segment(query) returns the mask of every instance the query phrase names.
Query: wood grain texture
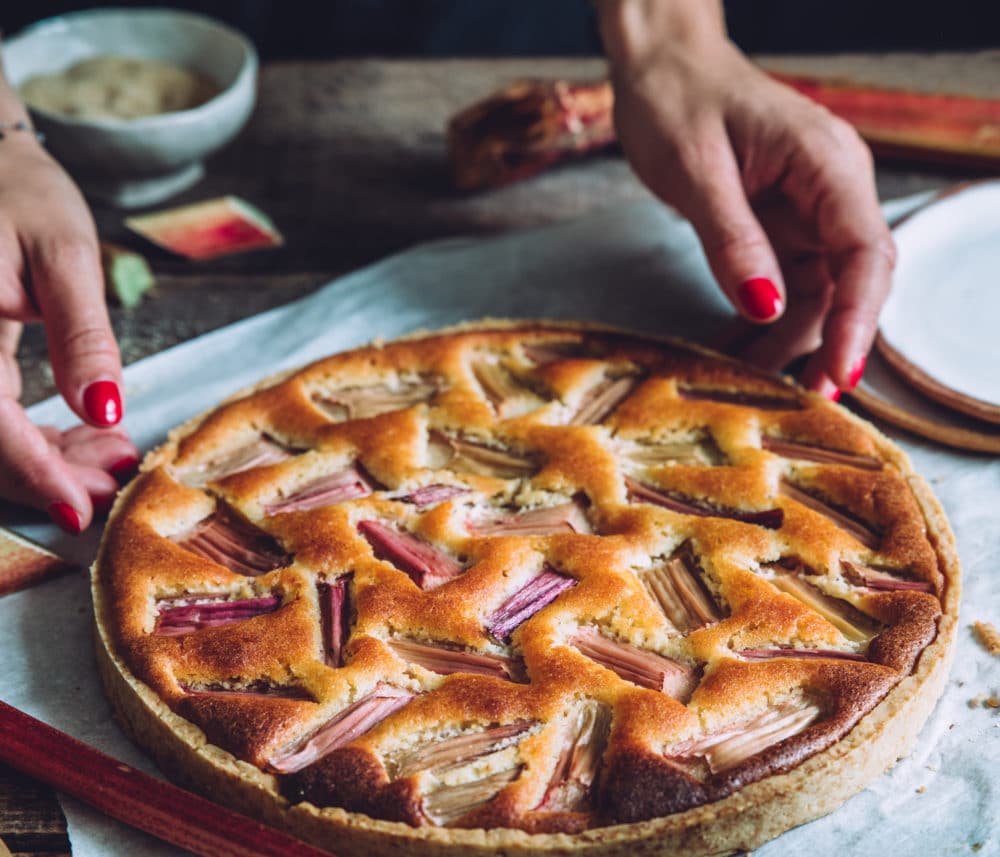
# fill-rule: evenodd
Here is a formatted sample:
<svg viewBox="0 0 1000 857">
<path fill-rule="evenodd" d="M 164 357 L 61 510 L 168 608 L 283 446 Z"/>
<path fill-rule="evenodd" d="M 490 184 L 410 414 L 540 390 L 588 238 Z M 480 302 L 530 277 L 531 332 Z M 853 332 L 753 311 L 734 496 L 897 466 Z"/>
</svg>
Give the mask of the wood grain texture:
<svg viewBox="0 0 1000 857">
<path fill-rule="evenodd" d="M 285 248 L 198 264 L 172 258 L 124 231 L 121 212 L 99 207 L 94 210 L 101 237 L 142 251 L 158 275 L 156 293 L 135 310 L 112 309 L 112 321 L 127 364 L 221 326 L 308 294 L 327 280 L 421 241 L 461 234 L 487 234 L 559 220 L 646 195 L 620 156 L 606 155 L 568 165 L 525 182 L 487 194 L 462 196 L 448 185 L 444 141 L 445 121 L 452 113 L 508 83 L 526 77 L 594 78 L 603 74 L 603 61 L 574 59 L 512 60 L 398 61 L 359 60 L 270 64 L 261 71 L 259 103 L 251 122 L 235 142 L 210 160 L 207 179 L 173 201 L 179 204 L 230 193 L 241 195 L 273 217 L 287 239 Z M 838 75 L 878 83 L 972 94 L 995 94 L 1000 76 L 1000 50 L 970 54 L 886 54 L 762 58 L 767 66 L 793 73 Z M 18 857 L 30 854 L 61 855 L 70 852 L 62 814 L 51 790 L 0 767 L 0 836 Z M 55 392 L 42 329 L 34 325 L 25 332 L 19 353 L 24 377 L 24 403 L 31 404 Z M 945 186 L 955 180 L 956 173 L 878 165 L 879 196 L 887 198 Z M 0 523 L 14 520 L 0 511 Z"/>
</svg>

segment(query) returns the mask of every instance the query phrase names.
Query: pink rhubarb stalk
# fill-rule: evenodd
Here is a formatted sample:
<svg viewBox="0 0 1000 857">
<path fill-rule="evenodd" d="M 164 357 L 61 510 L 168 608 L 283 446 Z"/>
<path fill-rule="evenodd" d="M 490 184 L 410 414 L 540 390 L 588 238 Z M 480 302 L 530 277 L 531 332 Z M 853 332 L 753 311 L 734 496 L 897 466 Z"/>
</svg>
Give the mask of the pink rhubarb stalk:
<svg viewBox="0 0 1000 857">
<path fill-rule="evenodd" d="M 835 525 L 846 532 L 867 548 L 877 550 L 881 541 L 880 535 L 868 524 L 846 510 L 837 507 L 804 490 L 787 479 L 781 479 L 781 494 L 786 497 L 825 517 Z"/>
<path fill-rule="evenodd" d="M 708 591 L 701 577 L 701 573 L 693 558 L 688 558 L 686 550 L 663 563 L 653 566 L 641 574 L 642 581 L 667 618 L 679 632 L 686 633 L 721 620 L 725 616 L 714 598 Z"/>
<path fill-rule="evenodd" d="M 550 568 L 545 568 L 541 573 L 530 580 L 495 610 L 488 618 L 486 623 L 487 629 L 497 640 L 506 641 L 515 629 L 551 603 L 561 594 L 576 585 L 576 580 L 561 574 Z"/>
<path fill-rule="evenodd" d="M 321 632 L 324 650 L 324 662 L 329 666 L 336 668 L 342 665 L 343 649 L 350 631 L 350 607 L 348 595 L 348 587 L 352 574 L 339 577 L 330 582 L 324 581 L 317 584 L 317 595 L 319 604 L 321 621 Z"/>
<path fill-rule="evenodd" d="M 516 659 L 499 655 L 452 648 L 439 644 L 422 643 L 403 639 L 391 639 L 387 643 L 399 657 L 406 661 L 438 674 L 445 675 L 464 673 L 491 677 L 515 682 L 522 672 Z"/>
<path fill-rule="evenodd" d="M 626 475 L 625 481 L 630 499 L 657 505 L 677 513 L 705 517 L 722 517 L 770 529 L 778 529 L 782 526 L 784 513 L 781 508 L 758 511 L 747 511 L 715 506 L 656 489 Z"/>
<path fill-rule="evenodd" d="M 196 487 L 251 469 L 279 463 L 293 457 L 296 453 L 293 449 L 264 434 L 247 444 L 208 462 L 185 473 L 181 479 L 187 484 Z"/>
<path fill-rule="evenodd" d="M 784 458 L 811 461 L 826 464 L 841 465 L 874 471 L 882 469 L 882 462 L 874 457 L 830 448 L 815 444 L 796 442 L 764 435 L 761 441 L 762 448 Z"/>
<path fill-rule="evenodd" d="M 582 504 L 575 500 L 560 505 L 517 513 L 493 516 L 468 522 L 467 527 L 471 533 L 481 536 L 545 536 L 563 533 L 590 533 L 591 529 Z"/>
<path fill-rule="evenodd" d="M 177 544 L 183 548 L 222 565 L 235 573 L 250 576 L 257 576 L 290 564 L 291 559 L 274 538 L 248 521 L 229 507 L 220 502 L 215 513 L 202 521 L 189 533 L 177 539 Z"/>
<path fill-rule="evenodd" d="M 694 669 L 664 656 L 607 638 L 593 628 L 582 628 L 573 636 L 572 643 L 582 654 L 610 670 L 623 679 L 643 687 L 654 689 L 685 703 L 698 684 L 698 676 Z"/>
<path fill-rule="evenodd" d="M 470 493 L 471 489 L 465 486 L 436 483 L 418 488 L 411 492 L 396 498 L 401 502 L 409 503 L 417 507 L 421 511 L 456 497 Z"/>
<path fill-rule="evenodd" d="M 513 768 L 499 771 L 468 782 L 449 785 L 442 785 L 425 795 L 422 804 L 422 809 L 427 818 L 437 825 L 448 825 L 475 809 L 494 799 L 502 789 L 516 780 L 521 773 L 521 765 Z"/>
<path fill-rule="evenodd" d="M 903 578 L 884 571 L 878 570 L 850 562 L 846 560 L 841 560 L 841 567 L 847 580 L 853 584 L 877 591 L 915 591 L 933 593 L 934 587 L 930 582 Z"/>
<path fill-rule="evenodd" d="M 879 624 L 849 603 L 826 594 L 794 573 L 778 571 L 771 582 L 779 590 L 795 598 L 836 627 L 850 641 L 859 643 L 869 641 L 880 629 Z"/>
<path fill-rule="evenodd" d="M 190 696 L 208 696 L 221 699 L 246 699 L 255 697 L 276 698 L 294 700 L 313 700 L 312 695 L 303 687 L 292 684 L 276 684 L 266 681 L 257 681 L 244 685 L 230 685 L 219 683 L 215 684 L 181 683 L 181 688 Z"/>
<path fill-rule="evenodd" d="M 609 417 L 631 394 L 638 385 L 640 379 L 633 375 L 616 378 L 605 377 L 593 386 L 585 393 L 569 421 L 569 425 L 588 425 L 599 424 Z"/>
<path fill-rule="evenodd" d="M 272 516 L 283 513 L 305 511 L 365 497 L 372 493 L 372 485 L 355 465 L 342 470 L 310 481 L 291 494 L 265 506 L 265 515 Z"/>
<path fill-rule="evenodd" d="M 358 523 L 358 530 L 369 543 L 378 558 L 389 562 L 405 573 L 423 590 L 431 590 L 462 574 L 465 568 L 442 551 L 414 536 L 374 520 L 363 520 Z"/>
<path fill-rule="evenodd" d="M 346 745 L 375 727 L 414 698 L 413 694 L 381 682 L 368 694 L 341 711 L 317 730 L 279 750 L 269 761 L 270 769 L 280 773 L 294 773 L 303 769 L 335 750 Z"/>
<path fill-rule="evenodd" d="M 562 341 L 540 341 L 522 345 L 522 351 L 525 357 L 537 366 L 542 366 L 564 360 L 582 358 L 586 350 L 584 342 L 577 340 L 564 340 Z"/>
<path fill-rule="evenodd" d="M 744 392 L 705 387 L 687 386 L 678 386 L 678 393 L 682 399 L 694 401 L 706 401 L 750 407 L 762 410 L 800 410 L 803 406 L 799 398 L 791 394 L 787 395 Z"/>
<path fill-rule="evenodd" d="M 436 431 L 431 433 L 430 441 L 444 462 L 441 466 L 457 471 L 503 479 L 517 479 L 531 476 L 538 468 L 533 458 L 504 449 L 482 443 L 448 435 Z"/>
<path fill-rule="evenodd" d="M 328 395 L 317 394 L 313 401 L 322 406 L 335 420 L 349 420 L 370 418 L 381 414 L 405 409 L 428 401 L 440 391 L 440 384 L 434 381 L 422 379 L 401 380 L 396 386 L 381 384 L 347 388 Z"/>
<path fill-rule="evenodd" d="M 449 738 L 437 739 L 417 746 L 400 755 L 394 762 L 394 779 L 409 777 L 422 771 L 441 772 L 455 768 L 480 758 L 490 755 L 516 743 L 520 737 L 535 726 L 534 721 L 519 721 L 514 723 L 495 726 L 479 731 L 462 733 Z"/>
<path fill-rule="evenodd" d="M 778 658 L 788 658 L 810 660 L 826 660 L 830 659 L 839 660 L 858 661 L 862 662 L 867 660 L 864 655 L 836 650 L 822 649 L 807 649 L 785 648 L 778 647 L 769 649 L 765 648 L 751 649 L 744 649 L 738 652 L 741 658 L 754 661 L 765 660 L 770 660 Z"/>
<path fill-rule="evenodd" d="M 505 408 L 505 404 L 510 400 L 522 399 L 529 397 L 535 398 L 534 393 L 516 379 L 511 372 L 493 360 L 483 359 L 473 362 L 472 367 L 473 374 L 489 401 L 495 413 L 500 414 Z"/>
<path fill-rule="evenodd" d="M 176 636 L 185 635 L 205 628 L 220 627 L 276 611 L 281 605 L 280 599 L 274 595 L 237 600 L 229 599 L 224 597 L 216 599 L 194 596 L 158 600 L 158 615 L 154 633 L 161 636 Z"/>
<path fill-rule="evenodd" d="M 541 811 L 562 812 L 581 812 L 589 810 L 592 806 L 591 792 L 597 777 L 603 754 L 607 744 L 611 723 L 611 711 L 609 707 L 589 699 L 581 705 L 570 722 L 563 740 L 563 746 L 544 797 L 536 809 Z"/>
<path fill-rule="evenodd" d="M 821 711 L 817 705 L 804 701 L 786 704 L 770 709 L 748 722 L 716 732 L 675 750 L 670 755 L 682 758 L 696 756 L 704 757 L 713 773 L 719 773 L 730 769 L 771 747 L 802 732 L 820 717 Z"/>
</svg>

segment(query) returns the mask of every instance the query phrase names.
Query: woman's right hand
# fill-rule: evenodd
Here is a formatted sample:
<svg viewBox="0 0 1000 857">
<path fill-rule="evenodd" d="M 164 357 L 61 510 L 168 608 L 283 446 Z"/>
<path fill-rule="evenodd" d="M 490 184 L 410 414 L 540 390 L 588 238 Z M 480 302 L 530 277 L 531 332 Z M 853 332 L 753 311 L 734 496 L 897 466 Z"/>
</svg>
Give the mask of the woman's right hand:
<svg viewBox="0 0 1000 857">
<path fill-rule="evenodd" d="M 95 512 L 110 504 L 120 482 L 138 463 L 138 451 L 123 431 L 113 429 L 123 416 L 121 361 L 106 308 L 96 232 L 89 210 L 74 183 L 27 130 L 6 130 L 0 140 L 0 498 L 45 511 L 62 528 L 76 535 L 90 524 Z M 19 403 L 21 376 L 15 355 L 24 322 L 41 321 L 45 326 L 56 385 L 69 406 L 87 424 L 65 432 L 33 426 Z M 21 109 L 0 76 L 0 105 L 12 112 Z M 23 114 L 4 112 L 0 116 L 6 123 L 23 118 Z"/>
</svg>

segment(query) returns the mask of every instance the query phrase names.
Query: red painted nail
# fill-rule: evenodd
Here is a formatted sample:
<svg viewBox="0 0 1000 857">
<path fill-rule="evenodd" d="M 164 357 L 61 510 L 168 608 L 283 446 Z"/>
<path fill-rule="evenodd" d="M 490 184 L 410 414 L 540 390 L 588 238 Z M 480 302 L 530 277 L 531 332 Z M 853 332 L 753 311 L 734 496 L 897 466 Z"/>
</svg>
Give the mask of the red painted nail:
<svg viewBox="0 0 1000 857">
<path fill-rule="evenodd" d="M 92 422 L 100 426 L 109 426 L 116 425 L 122 418 L 122 405 L 120 393 L 116 383 L 109 380 L 103 380 L 92 383 L 85 389 L 83 397 L 85 410 Z"/>
<path fill-rule="evenodd" d="M 116 462 L 106 469 L 110 475 L 111 475 L 122 485 L 130 480 L 136 473 L 140 462 L 138 458 L 132 456 L 128 456 Z"/>
<path fill-rule="evenodd" d="M 750 316 L 759 321 L 766 321 L 772 319 L 781 311 L 783 304 L 777 288 L 769 278 L 762 277 L 748 279 L 740 286 L 738 291 L 740 303 Z"/>
<path fill-rule="evenodd" d="M 849 389 L 854 389 L 858 384 L 864 372 L 867 358 L 866 355 L 862 355 L 855 364 L 849 376 Z"/>
<path fill-rule="evenodd" d="M 103 515 L 110 511 L 116 496 L 115 492 L 104 495 L 93 495 L 91 498 L 93 507 L 96 513 Z"/>
<path fill-rule="evenodd" d="M 47 510 L 50 517 L 58 526 L 71 535 L 79 535 L 82 530 L 81 520 L 79 514 L 72 506 L 65 502 L 59 501 L 50 505 Z"/>
<path fill-rule="evenodd" d="M 825 394 L 828 399 L 833 402 L 838 402 L 842 395 L 842 391 L 838 388 L 834 387 L 834 388 Z"/>
</svg>

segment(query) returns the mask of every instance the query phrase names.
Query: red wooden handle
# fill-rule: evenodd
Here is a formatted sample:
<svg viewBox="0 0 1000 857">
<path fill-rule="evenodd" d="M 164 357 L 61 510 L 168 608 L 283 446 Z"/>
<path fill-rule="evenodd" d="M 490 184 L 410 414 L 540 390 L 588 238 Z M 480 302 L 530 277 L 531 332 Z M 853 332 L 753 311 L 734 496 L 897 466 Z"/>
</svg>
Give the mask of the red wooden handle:
<svg viewBox="0 0 1000 857">
<path fill-rule="evenodd" d="M 77 798 L 116 819 L 204 857 L 332 857 L 329 853 L 128 766 L 0 701 L 0 761 Z"/>
</svg>

